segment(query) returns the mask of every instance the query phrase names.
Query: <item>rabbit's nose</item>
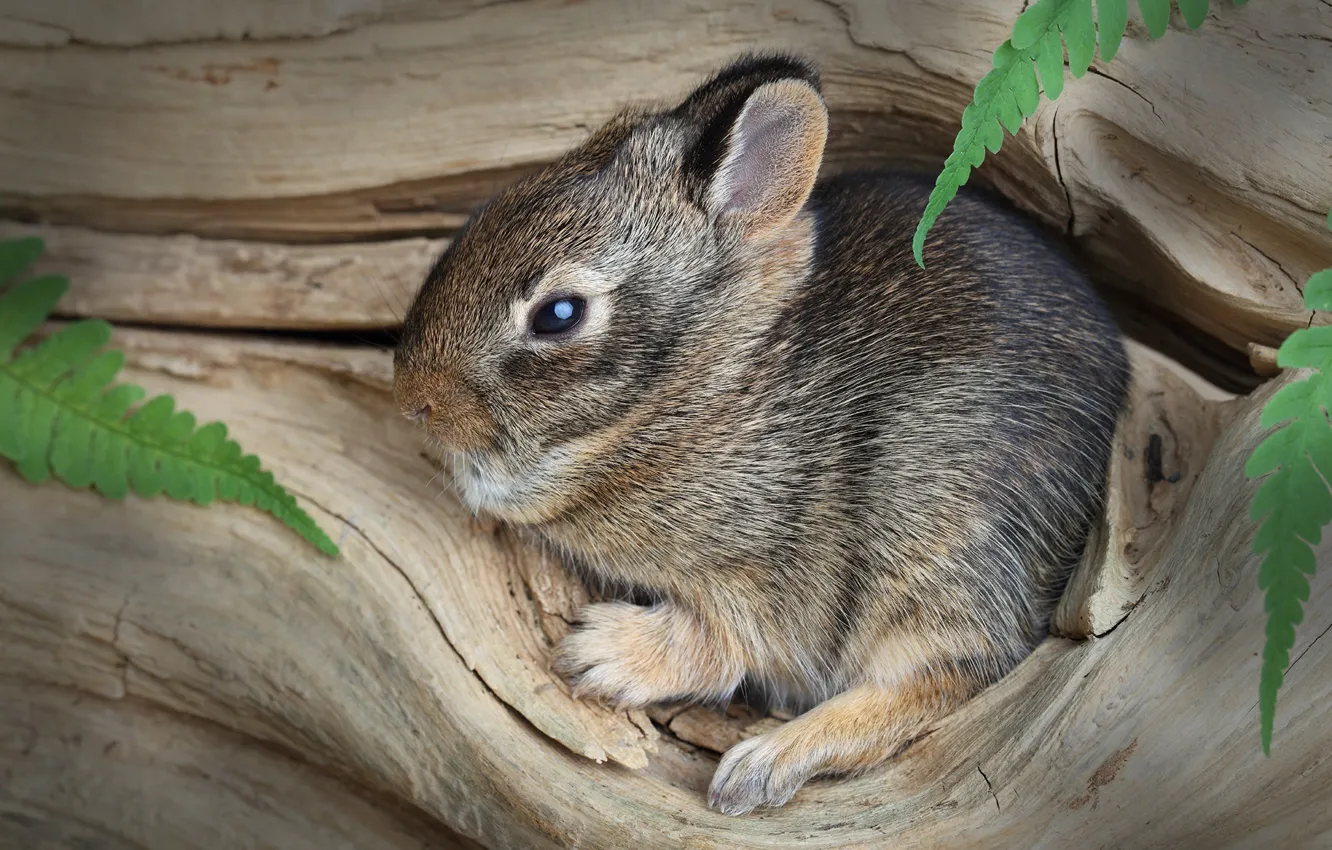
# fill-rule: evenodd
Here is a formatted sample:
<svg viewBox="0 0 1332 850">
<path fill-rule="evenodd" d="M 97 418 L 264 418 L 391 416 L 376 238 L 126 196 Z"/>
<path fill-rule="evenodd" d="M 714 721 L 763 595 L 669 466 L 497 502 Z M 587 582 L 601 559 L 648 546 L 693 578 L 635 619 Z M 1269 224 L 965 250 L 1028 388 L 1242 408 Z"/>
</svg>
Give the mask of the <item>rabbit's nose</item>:
<svg viewBox="0 0 1332 850">
<path fill-rule="evenodd" d="M 427 403 L 413 412 L 405 412 L 404 415 L 410 420 L 417 423 L 428 422 L 432 411 L 431 405 Z"/>
<path fill-rule="evenodd" d="M 484 399 L 467 381 L 440 370 L 429 375 L 427 380 L 412 381 L 404 380 L 399 389 L 400 408 L 407 419 L 425 426 L 433 438 L 443 447 L 451 451 L 477 451 L 493 448 L 496 437 L 496 424 Z"/>
</svg>

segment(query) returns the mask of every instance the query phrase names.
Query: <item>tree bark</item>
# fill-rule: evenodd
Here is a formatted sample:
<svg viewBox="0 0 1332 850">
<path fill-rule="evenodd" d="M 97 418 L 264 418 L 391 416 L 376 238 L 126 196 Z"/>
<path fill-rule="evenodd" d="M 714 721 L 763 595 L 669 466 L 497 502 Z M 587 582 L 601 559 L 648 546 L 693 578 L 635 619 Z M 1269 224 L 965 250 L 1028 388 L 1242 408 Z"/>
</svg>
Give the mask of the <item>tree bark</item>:
<svg viewBox="0 0 1332 850">
<path fill-rule="evenodd" d="M 1324 214 L 1332 202 L 1332 5 L 1304 0 L 1215 5 L 1203 28 L 1149 41 L 1135 21 L 1118 57 L 1069 85 L 974 175 L 1071 237 L 1134 333 L 1135 385 L 1110 471 L 1109 506 L 1055 619 L 1055 633 L 1018 669 L 882 770 L 855 780 L 811 783 L 784 809 L 728 820 L 702 802 L 718 752 L 785 719 L 671 706 L 624 714 L 574 700 L 548 669 L 549 652 L 586 592 L 554 562 L 467 518 L 390 402 L 391 358 L 353 334 L 395 327 L 417 283 L 464 214 L 500 182 L 551 159 L 624 100 L 673 97 L 743 48 L 795 47 L 822 63 L 832 116 L 828 172 L 896 157 L 937 168 L 973 89 L 1022 2 L 799 0 L 780 3 L 323 2 L 151 3 L 137 19 L 85 0 L 0 0 L 0 237 L 37 232 L 49 245 L 40 269 L 72 276 L 60 314 L 163 327 L 118 330 L 129 379 L 171 394 L 203 420 L 222 419 L 245 448 L 259 455 L 344 548 L 330 561 L 255 509 L 130 499 L 121 503 L 0 473 L 0 845 L 23 847 L 1003 847 L 1308 847 L 1332 845 L 1332 726 L 1324 716 L 1332 688 L 1332 594 L 1325 542 L 1280 700 L 1271 758 L 1258 749 L 1256 697 L 1265 616 L 1256 578 L 1244 461 L 1261 436 L 1257 411 L 1279 384 L 1270 349 L 1311 320 L 1298 292 L 1311 271 L 1332 264 Z M 233 333 L 238 330 L 351 332 L 333 343 Z"/>
</svg>

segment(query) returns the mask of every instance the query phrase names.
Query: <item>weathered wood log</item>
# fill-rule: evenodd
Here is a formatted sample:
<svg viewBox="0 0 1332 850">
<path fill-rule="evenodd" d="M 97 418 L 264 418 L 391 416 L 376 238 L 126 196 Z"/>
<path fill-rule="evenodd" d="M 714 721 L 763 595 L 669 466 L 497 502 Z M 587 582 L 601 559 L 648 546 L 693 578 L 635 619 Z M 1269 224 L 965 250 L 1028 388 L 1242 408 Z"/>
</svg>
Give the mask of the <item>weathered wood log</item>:
<svg viewBox="0 0 1332 850">
<path fill-rule="evenodd" d="M 46 227 L 0 221 L 0 239 L 38 236 L 45 241 L 46 253 L 33 268 L 34 273 L 62 274 L 70 277 L 70 290 L 58 307 L 66 315 L 160 324 L 226 328 L 273 328 L 307 330 L 365 330 L 397 327 L 430 265 L 447 242 L 424 238 L 329 245 L 287 245 L 263 242 L 204 239 L 191 235 L 153 236 L 109 233 L 81 228 Z"/>
<path fill-rule="evenodd" d="M 1257 410 L 1287 375 L 1245 398 L 1221 392 L 1277 373 L 1272 350 L 1292 329 L 1326 319 L 1303 311 L 1299 291 L 1309 272 L 1332 263 L 1323 214 L 1332 201 L 1332 5 L 1299 0 L 1244 5 L 1216 4 L 1203 28 L 1149 41 L 1134 22 L 1119 56 L 1070 85 L 974 176 L 1072 237 L 1138 337 L 1187 361 L 1200 375 L 1135 345 L 1135 390 L 1118 437 L 1107 512 L 1057 614 L 1054 635 L 1015 672 L 882 770 L 851 782 L 812 782 L 787 808 L 737 820 L 706 810 L 702 797 L 719 751 L 784 719 L 671 705 L 627 714 L 572 700 L 546 664 L 584 590 L 554 562 L 467 518 L 388 399 L 391 363 L 383 350 L 188 331 L 122 330 L 131 379 L 171 393 L 204 418 L 220 418 L 286 482 L 345 549 L 330 561 L 254 509 L 135 500 L 112 504 L 54 483 L 34 488 L 0 464 L 0 846 L 35 847 L 774 847 L 1311 847 L 1332 845 L 1332 729 L 1323 712 L 1332 690 L 1332 559 L 1325 541 L 1279 705 L 1272 758 L 1258 750 L 1256 693 L 1263 624 L 1242 463 L 1259 438 Z M 937 168 L 974 86 L 1023 5 L 1019 0 L 796 0 L 739 4 L 419 0 L 147 2 L 139 16 L 83 0 L 0 0 L 0 218 L 0 238 L 35 232 L 49 243 L 40 269 L 72 276 L 61 314 L 190 328 L 357 331 L 392 328 L 426 267 L 468 210 L 499 183 L 551 159 L 624 100 L 673 97 L 741 48 L 796 47 L 822 62 L 832 114 L 829 172 L 897 157 Z"/>
<path fill-rule="evenodd" d="M 0 49 L 0 113 L 15 116 L 0 136 L 0 206 L 21 217 L 107 229 L 285 241 L 442 234 L 502 180 L 551 159 L 626 100 L 673 97 L 741 48 L 793 46 L 821 60 L 832 114 L 829 171 L 901 156 L 937 168 L 973 88 L 1023 4 L 1018 0 L 939 3 L 922 0 L 800 0 L 751 4 L 495 3 L 374 3 L 217 6 L 194 0 L 132 26 L 112 7 L 73 1 L 8 0 L 16 27 L 8 43 L 61 46 L 48 50 Z M 1298 293 L 1308 274 L 1330 262 L 1332 242 L 1321 220 L 1332 199 L 1332 102 L 1332 8 L 1305 0 L 1271 0 L 1261 6 L 1218 4 L 1197 32 L 1177 24 L 1165 38 L 1151 42 L 1135 21 L 1118 57 L 1070 85 L 976 175 L 1046 221 L 1069 231 L 1119 288 L 1194 325 L 1246 357 L 1248 343 L 1273 345 L 1310 320 Z M 333 33 L 331 37 L 286 41 L 263 39 Z"/>
<path fill-rule="evenodd" d="M 1146 514 L 1148 539 L 1162 516 L 1170 529 L 1134 578 L 1142 595 L 1107 635 L 1076 641 L 1052 637 L 1010 677 L 945 723 L 888 769 L 854 781 L 812 783 L 786 809 L 743 820 L 726 819 L 702 805 L 715 750 L 751 732 L 755 717 L 658 716 L 665 729 L 572 700 L 546 669 L 549 639 L 581 592 L 567 577 L 500 534 L 474 526 L 436 480 L 416 433 L 390 411 L 387 356 L 373 351 L 152 332 L 124 332 L 116 340 L 131 356 L 130 378 L 175 395 L 203 417 L 225 416 L 244 445 L 262 455 L 345 547 L 341 560 L 324 558 L 260 512 L 235 506 L 198 507 L 156 500 L 112 504 L 59 485 L 29 486 L 7 470 L 0 477 L 0 626 L 4 783 L 0 787 L 0 824 L 22 836 L 98 836 L 114 846 L 228 846 L 250 837 L 267 846 L 364 846 L 370 836 L 410 835 L 442 847 L 444 825 L 492 847 L 848 846 L 1037 846 L 1043 841 L 1104 846 L 1313 846 L 1332 829 L 1331 728 L 1320 708 L 1332 694 L 1332 650 L 1318 639 L 1332 626 L 1332 580 L 1316 579 L 1280 706 L 1272 758 L 1260 755 L 1253 704 L 1264 618 L 1251 555 L 1242 459 L 1260 436 L 1255 414 L 1270 387 L 1251 399 L 1219 401 L 1181 393 L 1195 405 L 1169 421 L 1180 429 L 1211 411 L 1228 422 L 1179 514 Z M 261 822 L 234 816 L 268 788 L 283 789 Z M 322 845 L 299 836 L 336 807 Z M 169 819 L 126 817 L 127 800 Z M 108 783 L 118 776 L 141 785 L 111 794 Z M 1174 469 L 1173 448 L 1163 448 L 1162 469 Z M 214 792 L 235 801 L 209 808 Z"/>
<path fill-rule="evenodd" d="M 1216 438 L 1235 406 L 1219 403 L 1232 398 L 1148 348 L 1132 344 L 1130 354 L 1133 374 L 1128 401 L 1118 431 L 1108 474 L 1106 509 L 1099 524 L 1093 528 L 1082 562 L 1075 571 L 1052 621 L 1053 632 L 1074 639 L 1105 635 L 1123 621 L 1151 590 L 1154 568 L 1173 535 L 1180 533 L 1177 524 L 1183 508 L 1202 474 Z"/>
</svg>

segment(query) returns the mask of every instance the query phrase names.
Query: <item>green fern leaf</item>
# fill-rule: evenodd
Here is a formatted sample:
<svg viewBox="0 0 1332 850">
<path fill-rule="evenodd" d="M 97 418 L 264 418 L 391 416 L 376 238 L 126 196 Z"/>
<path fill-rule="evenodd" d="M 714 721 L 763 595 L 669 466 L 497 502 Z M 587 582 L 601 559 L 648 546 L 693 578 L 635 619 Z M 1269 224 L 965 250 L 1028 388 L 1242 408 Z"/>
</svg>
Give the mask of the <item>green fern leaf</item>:
<svg viewBox="0 0 1332 850">
<path fill-rule="evenodd" d="M 1023 120 L 1035 113 L 1042 86 L 1047 99 L 1056 100 L 1063 91 L 1064 52 L 1067 47 L 1068 67 L 1075 80 L 1087 74 L 1099 45 L 1102 62 L 1109 62 L 1118 52 L 1128 22 L 1128 0 L 1095 0 L 1096 18 L 1093 22 L 1093 0 L 1035 0 L 1015 21 L 1011 37 L 994 52 L 992 70 L 978 83 L 972 101 L 963 111 L 962 125 L 919 220 L 912 242 L 913 256 L 922 269 L 925 238 L 941 214 L 969 178 L 971 171 L 982 164 L 986 152 L 997 153 L 1002 145 L 1004 129 L 1015 135 Z M 1151 38 L 1165 34 L 1171 13 L 1170 0 L 1137 0 Z M 1209 0 L 1176 0 L 1189 27 L 1200 27 L 1208 12 Z M 1039 88 L 1032 68 L 1039 72 Z"/>
<path fill-rule="evenodd" d="M 1170 15 L 1170 0 L 1138 0 L 1139 8 L 1150 37 L 1156 39 L 1164 35 L 1168 27 Z"/>
<path fill-rule="evenodd" d="M 923 268 L 923 250 L 926 233 L 969 177 L 970 171 L 982 163 L 986 150 L 996 154 L 1002 145 L 1003 131 L 1016 132 L 1024 117 L 1032 113 L 1023 111 L 1024 105 L 1034 111 L 1036 105 L 1027 94 L 1038 85 L 1033 64 L 1037 49 L 1017 50 L 1007 41 L 993 54 L 993 68 L 978 84 L 974 101 L 964 109 L 961 130 L 930 195 L 924 213 L 913 238 L 913 250 L 917 263 Z M 1022 102 L 1018 100 L 1018 91 L 1024 92 Z"/>
<path fill-rule="evenodd" d="M 1198 29 L 1204 21 L 1209 10 L 1210 0 L 1177 0 L 1178 6 L 1187 26 L 1191 29 Z"/>
<path fill-rule="evenodd" d="M 1096 0 L 1097 28 L 1102 62 L 1110 62 L 1117 53 L 1127 27 L 1128 13 L 1128 0 Z"/>
<path fill-rule="evenodd" d="M 275 516 L 328 555 L 338 555 L 338 548 L 254 456 L 244 454 L 220 422 L 197 427 L 193 414 L 175 410 L 171 396 L 158 396 L 130 412 L 146 393 L 140 388 L 129 384 L 110 385 L 125 363 L 121 351 L 101 352 L 113 333 L 110 324 L 94 320 L 75 322 L 13 356 L 19 344 L 43 323 L 67 288 L 66 278 L 47 276 L 26 279 L 0 292 L 0 454 L 14 462 L 20 475 L 37 484 L 54 476 L 73 488 L 92 488 L 109 499 L 123 499 L 131 490 L 143 498 L 161 494 L 206 505 L 217 499 L 255 505 Z M 0 243 L 0 284 L 15 277 L 41 254 L 41 240 L 27 239 Z"/>
<path fill-rule="evenodd" d="M 3 286 L 38 259 L 43 251 L 43 244 L 41 240 L 33 237 L 29 237 L 0 243 L 0 286 Z"/>
<path fill-rule="evenodd" d="M 1064 44 L 1068 47 L 1070 70 L 1080 78 L 1089 68 L 1096 48 L 1096 28 L 1092 19 L 1091 0 L 1037 0 L 1016 20 L 1011 38 L 994 51 L 991 70 L 978 84 L 972 102 L 963 112 L 962 128 L 927 203 L 913 238 L 913 251 L 917 264 L 924 268 L 923 253 L 926 235 L 940 214 L 984 158 L 986 150 L 996 154 L 1002 145 L 1004 129 L 1015 135 L 1024 119 L 1033 115 L 1038 105 L 1042 85 L 1048 99 L 1056 99 L 1063 90 Z"/>
<path fill-rule="evenodd" d="M 1058 19 L 1059 28 L 1064 37 L 1067 48 L 1070 71 L 1075 79 L 1081 78 L 1089 68 L 1094 57 L 1096 48 L 1096 30 L 1093 20 L 1091 2 L 1070 2 L 1066 10 Z"/>
<path fill-rule="evenodd" d="M 1246 476 L 1264 479 L 1254 496 L 1249 514 L 1259 525 L 1252 547 L 1262 559 L 1257 582 L 1264 593 L 1268 618 L 1259 687 L 1260 739 L 1264 753 L 1269 755 L 1277 699 L 1294 644 L 1296 628 L 1303 619 L 1302 604 L 1310 597 L 1307 577 L 1316 570 L 1313 548 L 1320 542 L 1323 528 L 1332 520 L 1332 495 L 1326 482 L 1332 481 L 1332 426 L 1327 415 L 1332 406 L 1332 325 L 1294 331 L 1278 350 L 1278 365 L 1284 368 L 1307 368 L 1315 370 L 1307 378 L 1284 387 L 1267 402 L 1259 419 L 1264 429 L 1279 426 L 1258 445 L 1246 464 Z M 1332 268 L 1313 274 L 1303 290 L 1307 310 L 1332 310 Z M 1332 210 L 1327 223 L 1332 231 Z"/>
<path fill-rule="evenodd" d="M 1309 280 L 1304 289 L 1304 300 L 1306 308 L 1311 310 L 1332 311 L 1332 268 L 1315 273 Z"/>
</svg>

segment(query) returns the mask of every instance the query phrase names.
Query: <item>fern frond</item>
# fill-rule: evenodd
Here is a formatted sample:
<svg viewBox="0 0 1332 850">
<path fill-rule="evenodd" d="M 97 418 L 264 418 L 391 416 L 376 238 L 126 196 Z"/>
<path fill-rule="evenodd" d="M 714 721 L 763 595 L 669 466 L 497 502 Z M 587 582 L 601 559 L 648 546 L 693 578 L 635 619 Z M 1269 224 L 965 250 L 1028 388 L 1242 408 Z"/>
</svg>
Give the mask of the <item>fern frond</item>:
<svg viewBox="0 0 1332 850">
<path fill-rule="evenodd" d="M 983 161 L 987 150 L 992 154 L 1000 151 L 1005 130 L 1015 135 L 1024 120 L 1035 112 L 1042 89 L 1051 102 L 1059 97 L 1064 87 L 1064 52 L 1067 47 L 1068 67 L 1076 80 L 1088 71 L 1099 43 L 1102 62 L 1109 62 L 1117 53 L 1127 26 L 1129 0 L 1095 0 L 1096 19 L 1093 23 L 1093 0 L 1036 0 L 1017 18 L 1011 36 L 993 53 L 992 68 L 977 85 L 972 101 L 964 110 L 959 134 L 931 193 L 913 237 L 913 254 L 918 265 L 924 269 L 923 253 L 926 236 L 944 209 Z M 1151 38 L 1163 36 L 1169 21 L 1171 0 L 1137 0 Z M 1207 12 L 1210 0 L 1176 0 L 1185 21 L 1192 29 L 1200 26 Z M 1247 0 L 1232 0 L 1240 6 Z"/>
<path fill-rule="evenodd" d="M 1303 380 L 1289 384 L 1271 398 L 1260 414 L 1263 428 L 1279 427 L 1259 444 L 1245 466 L 1249 478 L 1266 476 L 1253 498 L 1249 515 L 1259 526 L 1253 545 L 1255 553 L 1263 557 L 1258 578 L 1268 616 L 1259 688 L 1260 736 L 1263 752 L 1269 755 L 1277 696 L 1282 685 L 1297 627 L 1303 618 L 1302 603 L 1309 599 L 1310 589 L 1306 576 L 1314 574 L 1316 563 L 1313 548 L 1320 542 L 1323 527 L 1332 520 L 1332 497 L 1327 482 L 1332 480 L 1332 429 L 1327 412 L 1332 409 L 1332 326 L 1323 326 L 1294 331 L 1278 350 L 1278 365 L 1285 368 L 1307 368 L 1315 370 Z M 1332 310 L 1332 268 L 1314 274 L 1304 288 L 1304 304 L 1310 310 Z M 1327 224 L 1332 231 L 1332 211 Z"/>
<path fill-rule="evenodd" d="M 113 332 L 109 324 L 95 320 L 78 321 L 14 355 L 20 343 L 44 322 L 68 287 L 66 278 L 44 275 L 24 280 L 0 292 L 0 454 L 14 462 L 20 475 L 37 484 L 53 476 L 74 488 L 92 488 L 109 499 L 123 499 L 131 489 L 142 498 L 161 494 L 206 505 L 217 499 L 255 506 L 272 514 L 326 554 L 337 555 L 339 549 L 253 455 L 245 455 L 220 422 L 197 427 L 193 414 L 175 410 L 171 396 L 159 395 L 131 412 L 131 408 L 146 395 L 142 388 L 128 384 L 110 385 L 125 363 L 120 351 L 101 352 Z M 25 239 L 0 244 L 0 288 L 41 255 L 41 240 Z"/>
</svg>

